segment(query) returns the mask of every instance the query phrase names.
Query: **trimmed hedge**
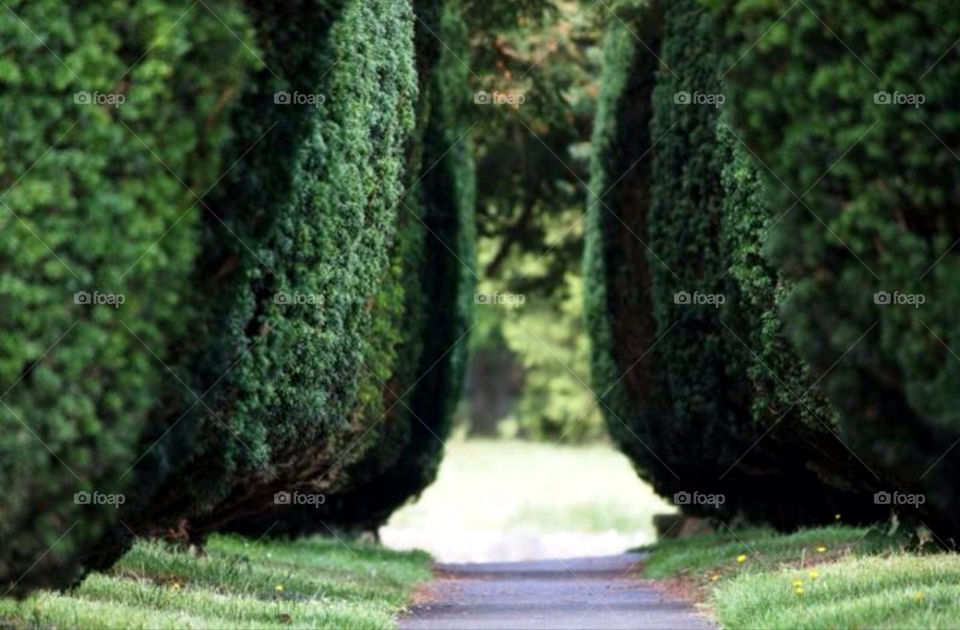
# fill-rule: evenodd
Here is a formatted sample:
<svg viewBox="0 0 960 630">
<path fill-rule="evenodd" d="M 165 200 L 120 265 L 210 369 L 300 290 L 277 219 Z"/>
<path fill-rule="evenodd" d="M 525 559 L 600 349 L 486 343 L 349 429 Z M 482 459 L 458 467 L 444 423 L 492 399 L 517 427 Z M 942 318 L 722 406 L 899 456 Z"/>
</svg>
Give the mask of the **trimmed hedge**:
<svg viewBox="0 0 960 630">
<path fill-rule="evenodd" d="M 87 569 L 108 567 L 139 533 L 195 541 L 217 528 L 256 529 L 257 520 L 283 515 L 276 492 L 320 492 L 336 498 L 322 510 L 311 508 L 302 530 L 318 530 L 326 514 L 338 524 L 375 525 L 433 479 L 462 381 L 472 270 L 460 261 L 473 261 L 473 165 L 458 108 L 467 94 L 461 65 L 415 22 L 411 3 L 391 0 L 296 0 L 239 9 L 168 2 L 124 3 L 57 13 L 54 4 L 17 5 L 27 20 L 43 23 L 62 65 L 19 23 L 4 21 L 9 52 L 0 65 L 0 82 L 19 93 L 4 109 L 5 125 L 17 132 L 3 139 L 8 229 L 0 239 L 0 293 L 4 298 L 1 373 L 12 387 L 3 396 L 0 479 L 16 490 L 2 501 L 0 578 L 18 589 L 69 584 Z M 419 5 L 422 20 L 462 47 L 466 40 L 454 5 L 438 2 Z M 123 505 L 74 505 L 75 491 L 123 494 Z M 117 295 L 124 301 L 117 309 L 96 303 L 101 295 Z M 94 93 L 92 106 L 71 98 L 81 88 Z M 89 291 L 93 304 L 72 304 L 75 291 Z M 299 516 L 292 510 L 278 531 L 292 531 Z M 191 11 L 190 28 L 173 29 Z"/>
<path fill-rule="evenodd" d="M 243 37 L 250 32 L 244 15 L 230 4 L 215 0 L 208 11 L 178 0 L 68 4 L 44 0 L 10 3 L 0 24 L 0 114 L 4 131 L 0 141 L 0 438 L 0 541 L 0 589 L 17 593 L 42 585 L 65 585 L 79 574 L 77 554 L 99 537 L 118 512 L 107 495 L 136 494 L 124 475 L 139 454 L 138 438 L 152 407 L 171 380 L 160 361 L 171 361 L 167 343 L 186 337 L 185 295 L 197 246 L 195 198 L 184 186 L 201 194 L 219 175 L 218 149 L 231 134 L 224 111 L 255 61 L 220 20 Z"/>
<path fill-rule="evenodd" d="M 271 5 L 252 3 L 249 10 L 265 66 L 252 81 L 233 117 L 237 136 L 228 152 L 230 161 L 240 160 L 210 199 L 197 284 L 204 307 L 194 329 L 197 342 L 188 352 L 195 393 L 206 393 L 200 405 L 189 399 L 158 412 L 155 434 L 163 436 L 141 469 L 141 478 L 165 480 L 153 490 L 144 525 L 173 528 L 194 539 L 244 516 L 272 509 L 276 492 L 289 492 L 310 481 L 321 491 L 342 481 L 324 476 L 363 420 L 351 413 L 362 401 L 368 335 L 374 330 L 373 306 L 396 236 L 396 200 L 403 190 L 403 150 L 412 126 L 416 89 L 410 5 L 389 0 L 337 2 L 305 1 Z M 275 103 L 277 93 L 290 93 L 292 104 Z M 297 104 L 297 94 L 318 97 L 308 104 Z M 178 454 L 193 448 L 186 463 Z"/>
<path fill-rule="evenodd" d="M 398 422 L 408 426 L 409 435 L 401 450 L 377 449 L 373 457 L 382 470 L 345 494 L 332 496 L 328 520 L 341 527 L 374 529 L 383 524 L 394 510 L 434 481 L 443 452 L 443 443 L 451 432 L 454 412 L 461 395 L 467 362 L 468 334 L 472 327 L 475 250 L 475 181 L 468 127 L 460 110 L 472 104 L 466 69 L 459 59 L 465 58 L 466 38 L 462 14 L 458 4 L 449 0 L 416 2 L 419 17 L 417 34 L 419 58 L 437 59 L 431 70 L 421 60 L 421 75 L 426 81 L 421 105 L 430 112 L 422 132 L 422 163 L 407 203 L 420 219 L 412 224 L 409 216 L 404 219 L 418 234 L 419 251 L 404 257 L 406 285 L 419 287 L 411 296 L 411 325 L 405 327 L 405 338 L 419 349 L 412 374 L 400 363 L 386 399 L 401 397 L 394 408 Z"/>
<path fill-rule="evenodd" d="M 687 504 L 688 511 L 728 518 L 740 515 L 786 527 L 832 520 L 838 511 L 851 520 L 873 517 L 877 510 L 860 491 L 868 473 L 833 435 L 833 414 L 802 363 L 785 343 L 775 311 L 783 283 L 759 249 L 772 214 L 760 201 L 756 170 L 724 123 L 721 108 L 695 100 L 723 95 L 724 51 L 718 47 L 721 23 L 695 1 L 636 4 L 622 12 L 632 28 L 613 19 L 607 35 L 605 75 L 594 139 L 593 197 L 587 250 L 588 322 L 592 334 L 594 377 L 610 430 L 644 477 L 666 496 L 680 492 L 725 495 L 723 506 Z M 656 52 L 662 63 L 636 40 L 631 30 Z M 715 303 L 697 303 L 698 295 Z"/>
<path fill-rule="evenodd" d="M 939 0 L 917 4 L 811 2 L 788 11 L 789 1 L 717 2 L 729 20 L 729 47 L 742 49 L 771 29 L 729 74 L 735 126 L 772 172 L 763 171 L 767 204 L 785 214 L 771 236 L 773 258 L 792 287 L 783 301 L 783 316 L 790 339 L 818 377 L 838 412 L 840 436 L 883 481 L 874 480 L 876 490 L 925 494 L 925 504 L 902 512 L 920 517 L 944 541 L 960 532 L 956 498 L 960 493 L 960 452 L 953 448 L 960 436 L 956 413 L 960 400 L 960 363 L 954 354 L 960 346 L 956 317 L 960 299 L 957 282 L 960 266 L 956 245 L 960 230 L 956 213 L 960 116 L 955 107 L 960 86 L 960 64 L 952 47 L 960 20 L 955 3 Z"/>
<path fill-rule="evenodd" d="M 636 160 L 652 143 L 649 121 L 652 116 L 652 98 L 657 60 L 653 55 L 641 54 L 631 30 L 656 51 L 661 38 L 658 13 L 645 2 L 640 9 L 629 12 L 620 8 L 623 25 L 611 20 L 604 37 L 604 63 L 592 141 L 590 189 L 595 192 L 588 199 L 588 218 L 585 239 L 585 318 L 591 338 L 591 374 L 612 438 L 636 465 L 639 474 L 664 496 L 676 491 L 676 485 L 667 479 L 672 476 L 662 461 L 645 445 L 657 439 L 659 423 L 668 424 L 672 421 L 671 396 L 666 375 L 651 361 L 641 360 L 657 339 L 653 315 L 650 266 L 645 251 L 632 246 L 630 232 L 645 234 L 650 200 L 650 160 Z M 632 166 L 629 176 L 618 182 L 617 178 Z"/>
<path fill-rule="evenodd" d="M 231 527 L 250 534 L 288 535 L 327 531 L 327 527 L 376 531 L 396 508 L 421 491 L 434 479 L 462 386 L 472 309 L 474 222 L 473 164 L 461 108 L 469 99 L 466 70 L 456 57 L 464 58 L 465 35 L 459 8 L 449 0 L 426 0 L 415 3 L 416 19 L 415 40 L 420 90 L 416 131 L 408 148 L 406 192 L 397 208 L 398 239 L 393 249 L 391 267 L 375 303 L 381 331 L 369 345 L 368 380 L 379 394 L 378 403 L 354 411 L 354 417 L 362 420 L 330 472 L 346 481 L 325 491 L 325 504 L 264 512 L 252 518 L 232 523 Z"/>
</svg>

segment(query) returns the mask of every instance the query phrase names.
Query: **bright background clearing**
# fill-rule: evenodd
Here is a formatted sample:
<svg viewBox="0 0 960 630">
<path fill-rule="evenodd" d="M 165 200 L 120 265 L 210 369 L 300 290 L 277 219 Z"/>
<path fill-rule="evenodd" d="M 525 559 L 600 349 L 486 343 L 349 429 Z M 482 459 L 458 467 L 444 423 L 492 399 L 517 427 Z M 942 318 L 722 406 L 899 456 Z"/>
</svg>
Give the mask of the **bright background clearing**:
<svg viewBox="0 0 960 630">
<path fill-rule="evenodd" d="M 383 544 L 396 549 L 423 548 L 441 562 L 462 562 L 535 559 L 612 554 L 655 541 L 652 515 L 675 511 L 638 478 L 626 458 L 608 445 L 566 446 L 503 440 L 449 440 L 437 481 L 426 490 L 420 500 L 399 510 L 380 532 Z"/>
</svg>

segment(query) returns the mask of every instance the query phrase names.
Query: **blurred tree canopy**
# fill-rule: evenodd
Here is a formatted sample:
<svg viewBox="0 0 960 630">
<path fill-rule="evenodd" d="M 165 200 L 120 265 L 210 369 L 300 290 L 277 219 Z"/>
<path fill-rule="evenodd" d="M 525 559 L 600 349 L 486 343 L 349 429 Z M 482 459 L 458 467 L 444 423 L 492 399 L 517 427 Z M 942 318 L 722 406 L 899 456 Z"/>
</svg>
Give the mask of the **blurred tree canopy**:
<svg viewBox="0 0 960 630">
<path fill-rule="evenodd" d="M 517 2 L 471 2 L 468 9 L 471 49 L 470 58 L 463 61 L 471 68 L 471 86 L 478 91 L 524 97 L 522 105 L 475 105 L 473 138 L 477 165 L 478 270 L 481 276 L 479 291 L 521 294 L 525 300 L 521 306 L 477 305 L 478 328 L 475 334 L 467 401 L 463 413 L 473 434 L 505 434 L 540 439 L 580 440 L 603 437 L 602 421 L 588 386 L 589 376 L 581 303 L 581 261 L 590 133 L 597 95 L 601 59 L 599 19 L 584 3 L 564 0 L 533 0 Z"/>
</svg>

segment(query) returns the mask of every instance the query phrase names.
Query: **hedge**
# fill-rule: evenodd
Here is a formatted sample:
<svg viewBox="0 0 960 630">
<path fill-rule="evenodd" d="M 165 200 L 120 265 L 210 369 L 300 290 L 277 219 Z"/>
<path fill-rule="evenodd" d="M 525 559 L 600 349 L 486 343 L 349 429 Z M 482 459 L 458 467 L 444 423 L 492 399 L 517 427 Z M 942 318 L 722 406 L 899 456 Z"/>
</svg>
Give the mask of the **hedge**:
<svg viewBox="0 0 960 630">
<path fill-rule="evenodd" d="M 253 79 L 232 119 L 237 135 L 228 153 L 238 163 L 211 198 L 196 286 L 205 306 L 195 325 L 196 344 L 186 352 L 202 405 L 188 399 L 158 413 L 158 446 L 141 468 L 141 479 L 164 479 L 154 490 L 145 525 L 176 528 L 195 540 L 235 519 L 273 507 L 276 492 L 290 492 L 309 480 L 322 490 L 341 481 L 323 476 L 340 455 L 346 438 L 362 420 L 351 413 L 361 401 L 361 384 L 366 377 L 365 343 L 374 326 L 372 304 L 388 265 L 388 255 L 396 236 L 396 200 L 403 189 L 403 149 L 413 126 L 416 77 L 413 61 L 411 8 L 406 2 L 345 0 L 341 2 L 302 1 L 280 5 L 249 5 L 265 67 Z M 275 94 L 290 94 L 291 104 L 276 103 Z M 186 463 L 177 454 L 193 448 Z"/>
<path fill-rule="evenodd" d="M 587 225 L 584 248 L 585 318 L 591 339 L 591 376 L 612 438 L 636 465 L 639 474 L 664 496 L 676 491 L 667 467 L 647 446 L 659 433 L 658 421 L 668 425 L 672 421 L 671 396 L 667 379 L 652 361 L 642 360 L 656 340 L 656 324 L 653 317 L 650 267 L 645 251 L 632 246 L 630 232 L 645 234 L 650 197 L 650 160 L 636 160 L 652 143 L 649 124 L 657 60 L 653 55 L 640 54 L 633 33 L 655 50 L 660 46 L 660 27 L 658 14 L 645 3 L 635 12 L 620 11 L 624 24 L 610 22 L 604 37 L 604 62 L 592 141 L 590 190 L 595 191 L 587 200 Z M 615 181 L 632 166 L 628 177 Z M 627 204 L 631 212 L 620 210 Z"/>
<path fill-rule="evenodd" d="M 185 542 L 201 542 L 207 533 L 278 508 L 278 493 L 311 492 L 311 500 L 350 481 L 335 468 L 355 437 L 372 425 L 372 414 L 357 411 L 378 408 L 380 393 L 372 372 L 393 350 L 377 306 L 397 235 L 397 202 L 406 178 L 404 150 L 413 128 L 417 93 L 411 6 L 389 0 L 328 2 L 315 0 L 268 5 L 251 2 L 246 11 L 257 30 L 254 42 L 264 67 L 252 78 L 233 111 L 231 123 L 236 133 L 222 160 L 233 167 L 207 200 L 192 299 L 197 306 L 189 341 L 177 348 L 184 387 L 155 408 L 141 447 L 148 453 L 136 466 L 141 499 L 121 512 L 121 521 L 86 560 L 91 567 L 106 568 L 127 548 L 132 534 L 162 535 Z M 377 446 L 366 443 L 356 453 Z"/>
<path fill-rule="evenodd" d="M 377 298 L 375 310 L 382 332 L 375 341 L 394 351 L 368 361 L 370 381 L 380 395 L 381 404 L 355 410 L 355 416 L 363 420 L 332 468 L 346 483 L 327 489 L 324 505 L 286 508 L 233 523 L 231 527 L 249 534 L 294 535 L 336 528 L 376 531 L 396 508 L 425 488 L 434 479 L 462 387 L 472 308 L 474 246 L 474 198 L 473 165 L 462 107 L 470 101 L 465 67 L 458 61 L 466 42 L 459 8 L 449 0 L 424 0 L 414 3 L 416 14 L 415 43 L 420 90 L 416 129 L 409 146 L 405 193 L 397 208 L 398 239 L 392 251 L 390 270 Z"/>
<path fill-rule="evenodd" d="M 682 503 L 688 511 L 730 519 L 740 515 L 785 527 L 829 521 L 840 511 L 850 520 L 872 518 L 877 510 L 861 491 L 869 474 L 834 436 L 834 415 L 809 373 L 784 340 L 777 315 L 777 301 L 784 287 L 759 247 L 773 214 L 761 201 L 755 165 L 728 128 L 722 114 L 724 50 L 718 46 L 721 22 L 695 1 L 635 4 L 624 12 L 632 27 L 612 19 L 607 36 L 603 88 L 595 131 L 587 257 L 589 327 L 593 338 L 594 381 L 612 434 L 647 479 L 663 494 L 724 495 L 723 505 Z"/>
<path fill-rule="evenodd" d="M 424 0 L 415 3 L 419 16 L 417 35 L 421 74 L 425 82 L 422 103 L 429 113 L 422 132 L 422 163 L 409 198 L 420 220 L 411 224 L 409 216 L 404 219 L 418 232 L 419 251 L 405 258 L 405 266 L 411 285 L 419 288 L 411 295 L 414 320 L 405 337 L 420 349 L 413 372 L 398 373 L 388 399 L 401 396 L 396 415 L 411 429 L 403 448 L 392 453 L 380 448 L 374 454 L 379 463 L 390 462 L 377 477 L 371 477 L 345 495 L 334 497 L 329 520 L 342 527 L 374 529 L 383 524 L 394 510 L 434 481 L 443 452 L 443 444 L 452 430 L 454 412 L 462 392 L 467 360 L 468 336 L 472 326 L 475 250 L 475 184 L 469 132 L 463 109 L 472 105 L 466 68 L 459 59 L 466 58 L 466 36 L 460 7 L 452 0 Z M 435 60 L 431 70 L 423 58 Z"/>
<path fill-rule="evenodd" d="M 78 554 L 116 520 L 118 494 L 131 501 L 136 492 L 125 473 L 141 452 L 137 441 L 156 399 L 164 396 L 172 379 L 161 363 L 173 360 L 168 346 L 188 336 L 185 295 L 194 258 L 198 251 L 196 197 L 213 184 L 220 171 L 219 148 L 231 134 L 224 111 L 255 61 L 220 20 L 242 37 L 250 34 L 247 20 L 231 3 L 212 1 L 208 11 L 177 0 L 69 4 L 45 1 L 10 2 L 0 23 L 0 109 L 4 131 L 0 143 L 0 463 L 0 541 L 0 584 L 4 592 L 18 593 L 40 585 L 64 585 L 79 574 Z"/>
<path fill-rule="evenodd" d="M 792 287 L 783 300 L 783 317 L 789 337 L 818 378 L 837 411 L 841 438 L 875 474 L 873 491 L 924 494 L 924 505 L 899 510 L 931 527 L 943 541 L 960 531 L 956 499 L 960 494 L 960 453 L 953 447 L 960 437 L 956 413 L 960 399 L 956 314 L 960 299 L 956 281 L 960 263 L 955 245 L 960 234 L 956 210 L 960 116 L 956 110 L 960 64 L 952 48 L 959 19 L 955 4 L 942 0 L 918 4 L 811 2 L 788 11 L 789 2 L 769 0 L 762 2 L 721 2 L 716 9 L 727 18 L 729 47 L 741 49 L 771 29 L 729 74 L 735 127 L 771 171 L 763 170 L 766 203 L 784 215 L 771 235 L 773 259 Z"/>
<path fill-rule="evenodd" d="M 6 21 L 10 53 L 0 68 L 0 80 L 21 94 L 4 109 L 5 123 L 18 133 L 4 140 L 8 214 L 0 290 L 5 296 L 2 373 L 13 386 L 4 395 L 1 479 L 18 490 L 3 501 L 1 577 L 17 589 L 70 584 L 85 570 L 107 568 L 138 534 L 197 542 L 216 529 L 257 529 L 258 519 L 282 517 L 281 531 L 315 531 L 327 517 L 338 524 L 377 524 L 433 479 L 461 386 L 469 322 L 474 234 L 472 164 L 459 109 L 466 82 L 455 56 L 430 34 L 429 25 L 460 46 L 466 42 L 454 4 L 429 2 L 413 5 L 389 0 L 300 0 L 238 9 L 176 3 L 125 3 L 56 15 L 52 4 L 17 5 L 28 21 L 45 22 L 62 67 L 26 29 Z M 277 503 L 278 493 L 324 493 L 332 500 L 305 518 Z M 86 490 L 95 498 L 110 497 L 108 506 L 74 504 L 74 493 Z M 93 93 L 94 106 L 69 98 L 81 88 Z M 93 304 L 72 304 L 74 291 L 89 291 Z M 177 31 L 178 21 L 195 9 L 200 17 Z M 76 111 L 76 129 L 62 123 Z"/>
</svg>

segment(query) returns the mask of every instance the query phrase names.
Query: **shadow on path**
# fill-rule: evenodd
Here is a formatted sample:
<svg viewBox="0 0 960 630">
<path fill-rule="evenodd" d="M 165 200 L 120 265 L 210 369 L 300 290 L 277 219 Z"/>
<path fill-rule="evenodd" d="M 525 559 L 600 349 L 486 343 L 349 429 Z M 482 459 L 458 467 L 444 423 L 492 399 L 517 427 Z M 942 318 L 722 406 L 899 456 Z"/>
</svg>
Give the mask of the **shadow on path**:
<svg viewBox="0 0 960 630">
<path fill-rule="evenodd" d="M 614 556 L 521 562 L 436 565 L 437 580 L 426 588 L 422 602 L 412 608 L 411 614 L 398 620 L 401 630 L 570 629 L 706 629 L 715 627 L 688 604 L 671 597 L 662 590 L 636 578 L 634 573 L 644 554 L 623 554 Z"/>
</svg>

